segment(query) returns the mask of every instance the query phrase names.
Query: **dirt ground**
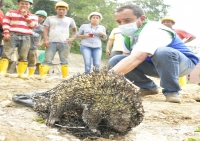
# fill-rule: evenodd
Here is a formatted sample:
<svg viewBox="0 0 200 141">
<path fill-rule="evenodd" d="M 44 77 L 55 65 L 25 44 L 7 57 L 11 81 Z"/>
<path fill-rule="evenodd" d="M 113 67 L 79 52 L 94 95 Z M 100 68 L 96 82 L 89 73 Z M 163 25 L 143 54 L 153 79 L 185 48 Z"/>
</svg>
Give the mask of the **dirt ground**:
<svg viewBox="0 0 200 141">
<path fill-rule="evenodd" d="M 143 122 L 138 126 L 132 129 L 127 135 L 120 137 L 112 139 L 116 141 L 187 141 L 191 139 L 200 141 L 200 86 L 196 84 L 188 84 L 182 88 L 181 94 L 183 101 L 181 104 L 171 103 L 165 102 L 165 98 L 161 93 L 157 95 L 142 97 L 145 112 L 145 116 Z M 0 76 L 0 141 L 79 141 L 79 139 L 71 135 L 67 134 L 62 134 L 58 132 L 56 128 L 47 127 L 44 123 L 40 123 L 36 121 L 38 118 L 37 114 L 30 108 L 17 104 L 12 101 L 12 96 L 16 94 L 24 94 L 28 93 L 45 91 L 50 89 L 59 84 L 62 80 L 59 75 L 53 74 L 46 79 L 41 80 L 37 79 L 26 79 L 26 80 L 14 77 L 17 76 L 14 74 L 8 77 Z M 69 77 L 70 77 L 78 72 L 82 73 L 84 70 L 84 66 L 82 56 L 73 54 L 71 53 L 69 63 Z M 111 139 L 105 139 L 101 138 L 96 141 L 107 141 Z M 154 79 L 157 84 L 159 85 L 159 79 Z M 102 65 L 106 65 L 107 61 L 102 61 Z"/>
</svg>

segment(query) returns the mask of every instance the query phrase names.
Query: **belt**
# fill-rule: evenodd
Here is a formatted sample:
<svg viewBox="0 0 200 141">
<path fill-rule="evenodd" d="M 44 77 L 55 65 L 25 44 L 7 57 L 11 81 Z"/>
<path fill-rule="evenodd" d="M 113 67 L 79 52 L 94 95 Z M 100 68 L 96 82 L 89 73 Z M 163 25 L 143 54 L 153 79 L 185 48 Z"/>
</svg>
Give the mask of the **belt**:
<svg viewBox="0 0 200 141">
<path fill-rule="evenodd" d="M 30 36 L 30 34 L 27 34 L 15 32 L 10 32 L 12 33 L 19 36 Z"/>
</svg>

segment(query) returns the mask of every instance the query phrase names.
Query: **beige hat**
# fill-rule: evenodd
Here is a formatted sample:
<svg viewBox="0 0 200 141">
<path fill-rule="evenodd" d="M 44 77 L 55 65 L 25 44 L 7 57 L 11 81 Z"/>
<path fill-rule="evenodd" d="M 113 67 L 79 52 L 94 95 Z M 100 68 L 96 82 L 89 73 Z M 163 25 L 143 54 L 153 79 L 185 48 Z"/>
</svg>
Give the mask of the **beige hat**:
<svg viewBox="0 0 200 141">
<path fill-rule="evenodd" d="M 100 21 L 101 20 L 103 19 L 102 15 L 98 12 L 91 12 L 88 17 L 88 20 L 90 20 L 91 16 L 96 15 L 100 17 Z"/>
<path fill-rule="evenodd" d="M 69 9 L 69 7 L 67 3 L 62 1 L 57 3 L 56 3 L 54 8 L 56 9 L 58 7 L 65 7 L 68 11 Z"/>
<path fill-rule="evenodd" d="M 162 23 L 166 20 L 173 21 L 171 22 L 175 24 L 175 22 L 173 18 L 169 17 L 165 17 L 161 20 L 161 24 Z"/>
</svg>

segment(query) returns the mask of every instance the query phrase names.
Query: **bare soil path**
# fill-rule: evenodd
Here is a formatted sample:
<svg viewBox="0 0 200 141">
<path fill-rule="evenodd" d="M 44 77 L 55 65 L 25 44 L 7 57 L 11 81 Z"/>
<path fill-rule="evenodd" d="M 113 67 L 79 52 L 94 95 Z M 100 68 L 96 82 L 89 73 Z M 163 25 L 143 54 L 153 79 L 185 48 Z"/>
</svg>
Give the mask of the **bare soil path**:
<svg viewBox="0 0 200 141">
<path fill-rule="evenodd" d="M 142 97 L 145 113 L 145 117 L 142 123 L 131 131 L 126 135 L 122 137 L 115 138 L 112 140 L 119 141 L 188 141 L 189 138 L 194 138 L 200 140 L 200 132 L 195 132 L 200 125 L 200 102 L 196 102 L 200 99 L 200 87 L 196 84 L 188 84 L 182 88 L 181 95 L 183 99 L 183 103 L 179 104 L 165 102 L 165 98 L 161 93 L 157 95 Z M 49 76 L 47 80 L 31 79 L 24 80 L 19 78 L 13 77 L 6 77 L 0 76 L 0 141 L 79 141 L 79 139 L 71 135 L 67 134 L 61 134 L 54 128 L 47 127 L 44 123 L 40 123 L 36 121 L 38 117 L 36 113 L 30 108 L 15 103 L 11 101 L 13 94 L 23 94 L 48 90 L 52 88 L 58 84 L 63 80 L 58 76 Z M 69 77 L 78 72 L 84 72 L 84 66 L 82 56 L 74 54 L 70 54 L 69 67 Z M 105 141 L 110 139 L 101 138 L 96 141 Z M 106 65 L 107 60 L 102 61 L 102 65 Z M 157 84 L 159 85 L 159 79 L 154 79 Z M 58 57 L 57 60 L 55 58 L 55 62 L 58 61 Z"/>
</svg>

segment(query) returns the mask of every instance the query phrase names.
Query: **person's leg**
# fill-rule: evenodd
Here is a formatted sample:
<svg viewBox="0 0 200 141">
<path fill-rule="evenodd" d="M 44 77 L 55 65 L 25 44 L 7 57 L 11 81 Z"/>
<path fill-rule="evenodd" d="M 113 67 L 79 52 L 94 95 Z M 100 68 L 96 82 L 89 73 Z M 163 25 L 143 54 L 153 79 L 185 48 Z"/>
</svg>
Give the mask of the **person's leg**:
<svg viewBox="0 0 200 141">
<path fill-rule="evenodd" d="M 26 35 L 28 36 L 17 36 L 20 37 L 19 43 L 20 41 L 20 43 L 18 47 L 18 51 L 19 61 L 22 62 L 27 62 L 28 53 L 30 48 L 30 42 L 31 44 L 30 39 L 30 35 Z"/>
<path fill-rule="evenodd" d="M 166 47 L 162 48 L 158 48 L 152 57 L 152 60 L 158 72 L 161 79 L 160 84 L 163 88 L 162 92 L 163 92 L 164 95 L 171 94 L 179 94 L 179 92 L 181 89 L 178 82 L 178 78 L 179 76 L 183 76 L 188 74 L 193 70 L 195 66 L 191 60 L 189 59 L 183 54 L 177 50 L 174 49 L 169 47 Z"/>
<path fill-rule="evenodd" d="M 113 57 L 109 59 L 108 64 L 112 67 L 113 67 L 119 62 L 123 59 L 129 55 L 123 54 L 122 55 L 118 55 L 114 56 Z"/>
<path fill-rule="evenodd" d="M 37 50 L 35 49 L 33 50 L 29 50 L 28 57 L 28 67 L 35 67 L 35 66 L 37 62 Z"/>
<path fill-rule="evenodd" d="M 152 62 L 147 61 L 143 61 L 143 62 L 136 67 L 136 68 L 129 72 L 130 73 L 125 74 L 125 78 L 126 77 L 131 81 L 137 86 L 140 87 L 141 92 L 142 91 L 146 91 L 146 94 L 148 94 L 148 90 L 151 94 L 151 90 L 153 94 L 155 91 L 155 94 L 158 93 L 157 89 L 158 89 L 156 84 L 149 78 L 147 76 L 155 77 L 159 77 L 156 69 Z"/>
<path fill-rule="evenodd" d="M 52 42 L 51 44 L 50 42 L 50 46 L 46 48 L 45 53 L 45 59 L 43 64 L 42 62 L 42 64 L 50 66 L 51 65 L 53 60 L 56 53 L 57 47 L 56 49 L 57 43 Z"/>
<path fill-rule="evenodd" d="M 56 53 L 57 47 L 56 49 L 57 43 L 53 42 L 51 42 L 49 47 L 46 48 L 45 53 L 45 59 L 43 63 L 39 66 L 39 73 L 41 78 L 45 78 L 49 70 L 51 65 L 52 65 L 52 62 Z"/>
<path fill-rule="evenodd" d="M 101 59 L 102 55 L 102 48 L 93 48 L 92 51 L 93 65 L 95 68 L 95 69 L 99 70 L 100 68 Z"/>
<path fill-rule="evenodd" d="M 11 55 L 13 54 L 14 50 L 14 49 L 17 45 L 18 41 L 17 35 L 13 34 L 15 33 L 10 33 L 11 39 L 8 41 L 4 41 L 4 46 L 0 62 L 0 75 L 5 75 L 5 74 L 7 71 L 9 64 L 10 59 L 11 61 Z"/>
<path fill-rule="evenodd" d="M 35 49 L 33 50 L 29 50 L 28 57 L 28 66 L 29 72 L 28 76 L 31 77 L 33 76 L 36 69 L 37 57 L 37 50 Z"/>
<path fill-rule="evenodd" d="M 70 47 L 68 43 L 59 43 L 58 48 L 57 46 L 59 55 L 61 65 L 61 69 L 62 77 L 65 78 L 68 76 L 68 59 L 70 51 L 69 47 Z"/>
<path fill-rule="evenodd" d="M 60 60 L 61 65 L 67 65 L 68 64 L 69 50 L 69 44 L 65 43 L 56 43 L 58 44 L 57 47 Z"/>
<path fill-rule="evenodd" d="M 83 56 L 85 67 L 85 71 L 86 73 L 90 73 L 91 67 L 91 61 L 92 53 L 91 48 L 81 45 L 80 48 L 80 50 Z"/>
<path fill-rule="evenodd" d="M 18 40 L 17 35 L 13 34 L 15 33 L 10 33 L 11 39 L 8 41 L 4 41 L 3 51 L 2 54 L 2 58 L 4 58 L 10 60 L 11 59 L 11 55 L 13 54 L 15 47 L 19 46 L 18 45 Z"/>
<path fill-rule="evenodd" d="M 156 84 L 150 79 L 147 77 L 145 76 L 147 75 L 155 77 L 159 77 L 154 65 L 153 64 L 153 63 L 148 61 L 144 61 L 134 69 L 125 75 L 125 77 L 135 84 L 136 86 L 140 87 L 140 89 L 143 93 L 141 95 L 151 94 L 156 93 L 154 94 L 158 93 Z M 117 55 L 113 57 L 109 60 L 109 65 L 112 67 L 116 65 L 117 63 L 129 55 Z"/>
<path fill-rule="evenodd" d="M 3 48 L 2 44 L 1 46 L 0 44 L 0 58 L 2 56 Z"/>
<path fill-rule="evenodd" d="M 111 58 L 116 55 L 119 55 L 123 53 L 122 51 L 111 51 L 110 58 Z"/>
<path fill-rule="evenodd" d="M 18 46 L 18 59 L 19 61 L 17 65 L 17 69 L 18 77 L 23 78 L 24 78 L 24 74 L 27 68 L 28 62 L 27 63 L 28 54 L 30 47 L 30 35 L 17 35 L 19 44 L 18 44 L 17 48 Z"/>
</svg>

